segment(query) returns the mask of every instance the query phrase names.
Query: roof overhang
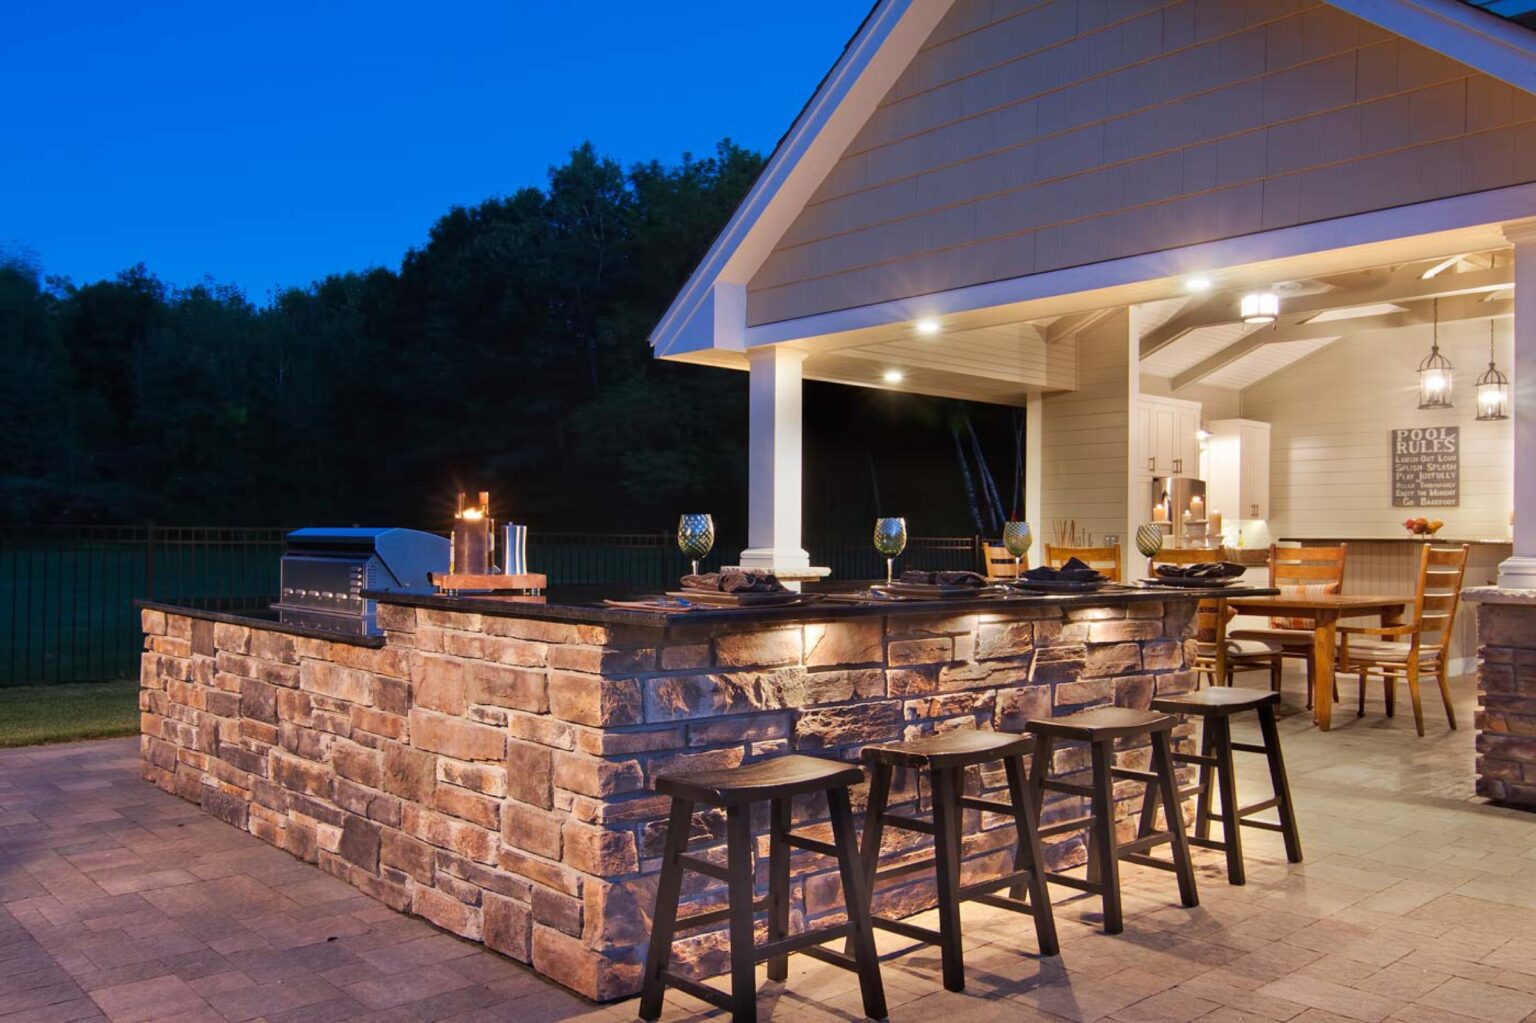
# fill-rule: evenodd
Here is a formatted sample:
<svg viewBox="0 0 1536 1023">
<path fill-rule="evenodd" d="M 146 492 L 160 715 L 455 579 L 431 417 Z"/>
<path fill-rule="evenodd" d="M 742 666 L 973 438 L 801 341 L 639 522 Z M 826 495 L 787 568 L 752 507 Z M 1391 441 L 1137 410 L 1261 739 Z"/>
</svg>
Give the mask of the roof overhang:
<svg viewBox="0 0 1536 1023">
<path fill-rule="evenodd" d="M 1328 252 L 1336 261 L 1359 257 L 1358 266 L 1500 243 L 1499 225 L 1527 218 L 1536 207 L 1536 185 L 1524 185 L 1302 225 L 968 287 L 799 318 L 747 326 L 747 286 L 847 146 L 950 7 L 954 0 L 880 0 L 770 159 L 760 177 L 654 331 L 651 338 L 656 357 L 746 369 L 745 351 L 760 345 L 790 344 L 827 352 L 896 338 L 918 318 L 940 316 L 976 328 L 1166 298 L 1183 274 L 1220 267 L 1249 269 L 1257 276 L 1282 273 L 1289 262 Z M 1536 34 L 1450 0 L 1327 0 L 1336 7 L 1529 92 L 1536 93 Z"/>
<path fill-rule="evenodd" d="M 745 315 L 745 287 L 951 5 L 954 0 L 879 0 L 770 158 L 760 176 L 650 336 L 657 357 L 674 357 L 708 348 L 741 349 Z"/>
</svg>

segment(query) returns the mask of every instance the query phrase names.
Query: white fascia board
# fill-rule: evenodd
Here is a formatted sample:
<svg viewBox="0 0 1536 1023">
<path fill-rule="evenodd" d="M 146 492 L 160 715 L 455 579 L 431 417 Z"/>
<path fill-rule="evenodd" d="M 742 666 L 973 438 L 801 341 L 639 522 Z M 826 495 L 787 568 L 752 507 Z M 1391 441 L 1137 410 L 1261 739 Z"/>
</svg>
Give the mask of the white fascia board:
<svg viewBox="0 0 1536 1023">
<path fill-rule="evenodd" d="M 1453 0 L 1326 0 L 1333 6 L 1528 92 L 1536 93 L 1536 32 Z"/>
<path fill-rule="evenodd" d="M 743 352 L 746 315 L 746 291 L 743 285 L 718 282 L 706 291 L 688 318 L 676 327 L 665 353 L 657 352 L 672 357 L 713 348 Z"/>
<path fill-rule="evenodd" d="M 785 137 L 746 196 L 650 336 L 657 357 L 700 347 L 697 325 L 714 318 L 702 310 L 719 284 L 744 286 L 758 270 L 863 125 L 952 4 L 954 0 L 881 0 Z"/>
<path fill-rule="evenodd" d="M 748 348 L 912 321 L 925 316 L 940 316 L 1143 283 L 1221 267 L 1234 267 L 1464 228 L 1527 219 L 1536 211 L 1536 183 L 1521 185 L 1279 229 L 913 297 L 746 327 L 744 341 Z"/>
</svg>

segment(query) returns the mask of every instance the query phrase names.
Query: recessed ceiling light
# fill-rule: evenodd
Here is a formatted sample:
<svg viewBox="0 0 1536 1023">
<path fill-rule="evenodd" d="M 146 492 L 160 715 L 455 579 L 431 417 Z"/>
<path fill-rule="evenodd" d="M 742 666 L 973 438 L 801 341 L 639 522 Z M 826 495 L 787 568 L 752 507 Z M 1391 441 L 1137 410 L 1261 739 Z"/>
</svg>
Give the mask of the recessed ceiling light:
<svg viewBox="0 0 1536 1023">
<path fill-rule="evenodd" d="M 885 383 L 890 384 L 900 384 L 904 379 L 904 375 L 902 371 L 895 369 L 890 369 L 885 371 L 882 378 Z"/>
<path fill-rule="evenodd" d="M 917 333 L 924 336 L 933 336 L 938 334 L 941 330 L 941 324 L 937 319 L 931 318 L 926 318 L 916 321 L 915 326 Z"/>
<path fill-rule="evenodd" d="M 1185 290 L 1192 293 L 1206 292 L 1212 288 L 1212 281 L 1208 276 L 1200 275 L 1195 275 L 1185 279 Z"/>
</svg>

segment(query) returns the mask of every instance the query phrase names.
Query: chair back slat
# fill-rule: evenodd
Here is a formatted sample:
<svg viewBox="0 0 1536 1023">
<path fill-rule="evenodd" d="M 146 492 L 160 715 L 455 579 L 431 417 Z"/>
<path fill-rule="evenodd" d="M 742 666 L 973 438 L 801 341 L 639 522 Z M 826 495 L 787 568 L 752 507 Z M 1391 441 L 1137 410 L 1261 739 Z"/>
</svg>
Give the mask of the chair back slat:
<svg viewBox="0 0 1536 1023">
<path fill-rule="evenodd" d="M 1220 550 L 1189 548 L 1168 548 L 1160 551 L 1150 559 L 1154 566 L 1160 564 L 1184 565 L 1221 561 Z"/>
<path fill-rule="evenodd" d="M 1470 546 L 1440 547 L 1427 543 L 1422 547 L 1418 580 L 1415 598 L 1414 621 L 1420 649 L 1438 649 L 1442 661 L 1448 657 Z"/>
<path fill-rule="evenodd" d="M 1122 582 L 1121 560 L 1121 548 L 1117 546 L 1111 547 L 1064 547 L 1047 544 L 1045 548 L 1045 564 L 1054 568 L 1058 568 L 1071 558 L 1075 558 L 1104 574 L 1111 582 Z"/>
<path fill-rule="evenodd" d="M 993 580 L 1004 580 L 1017 578 L 1020 571 L 1027 570 L 1029 566 L 1027 556 L 1016 563 L 1013 555 L 1009 553 L 1005 546 L 989 544 L 983 544 L 983 558 L 986 578 Z"/>
<path fill-rule="evenodd" d="M 1283 547 L 1271 545 L 1269 552 L 1271 586 L 1292 585 L 1323 582 L 1337 585 L 1334 592 L 1341 592 L 1348 550 L 1347 542 L 1331 547 Z"/>
</svg>

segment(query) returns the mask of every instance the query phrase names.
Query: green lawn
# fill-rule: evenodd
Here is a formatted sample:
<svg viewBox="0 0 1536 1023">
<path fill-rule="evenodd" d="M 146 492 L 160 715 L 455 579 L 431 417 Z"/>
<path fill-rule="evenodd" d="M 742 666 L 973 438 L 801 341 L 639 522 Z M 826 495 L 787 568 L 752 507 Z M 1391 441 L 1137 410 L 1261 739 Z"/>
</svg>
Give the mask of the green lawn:
<svg viewBox="0 0 1536 1023">
<path fill-rule="evenodd" d="M 0 687 L 0 748 L 13 747 L 136 734 L 139 728 L 138 685 L 136 679 L 115 682 Z"/>
</svg>

